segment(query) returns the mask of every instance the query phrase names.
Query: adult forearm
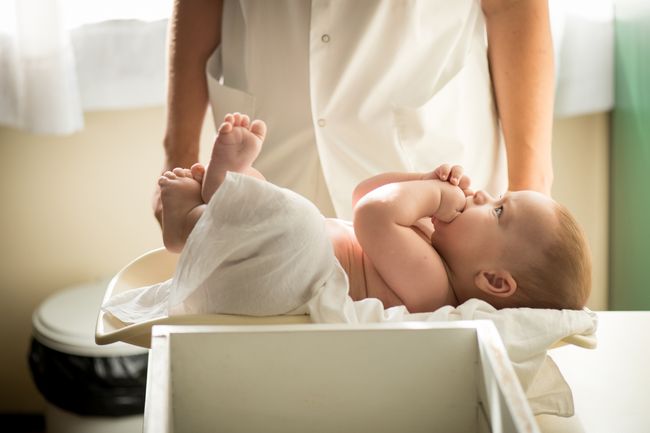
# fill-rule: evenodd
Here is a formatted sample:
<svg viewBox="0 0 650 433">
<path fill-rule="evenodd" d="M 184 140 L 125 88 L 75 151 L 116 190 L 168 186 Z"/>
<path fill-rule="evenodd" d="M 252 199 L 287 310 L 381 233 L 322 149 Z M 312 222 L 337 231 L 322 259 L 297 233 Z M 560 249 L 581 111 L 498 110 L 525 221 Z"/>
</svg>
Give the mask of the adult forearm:
<svg viewBox="0 0 650 433">
<path fill-rule="evenodd" d="M 209 56 L 220 43 L 221 27 L 222 0 L 176 0 L 170 23 L 168 46 L 168 81 L 167 122 L 164 140 L 167 164 L 187 166 L 198 160 L 200 133 L 208 102 L 208 94 L 205 76 L 205 65 Z"/>
<path fill-rule="evenodd" d="M 488 52 L 498 111 L 507 151 L 509 186 L 510 190 L 531 189 L 549 194 L 553 178 L 551 154 L 551 142 L 554 95 L 554 75 L 553 52 L 548 13 L 547 0 L 502 1 L 484 0 L 482 4 L 486 19 L 488 38 Z"/>
</svg>

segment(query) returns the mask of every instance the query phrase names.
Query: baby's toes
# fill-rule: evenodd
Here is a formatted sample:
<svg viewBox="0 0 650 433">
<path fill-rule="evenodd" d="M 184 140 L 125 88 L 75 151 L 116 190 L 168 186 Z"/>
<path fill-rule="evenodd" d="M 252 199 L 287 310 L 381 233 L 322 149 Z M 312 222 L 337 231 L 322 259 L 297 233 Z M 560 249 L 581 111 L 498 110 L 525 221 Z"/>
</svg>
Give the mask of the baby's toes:
<svg viewBox="0 0 650 433">
<path fill-rule="evenodd" d="M 192 177 L 191 171 L 188 169 L 178 167 L 173 169 L 173 172 L 176 176 L 181 177 Z"/>
<path fill-rule="evenodd" d="M 205 173 L 206 169 L 203 165 L 199 163 L 196 163 L 191 166 L 191 172 L 192 176 L 197 182 L 202 183 Z"/>
<path fill-rule="evenodd" d="M 231 122 L 223 122 L 220 126 L 218 130 L 218 133 L 221 134 L 226 134 L 232 131 L 233 125 Z"/>
<path fill-rule="evenodd" d="M 166 171 L 159 177 L 158 181 L 158 185 L 162 187 L 171 185 L 178 178 L 174 173 L 170 171 Z"/>
<path fill-rule="evenodd" d="M 261 120 L 257 119 L 251 124 L 250 131 L 263 141 L 264 139 L 266 134 L 267 128 L 265 122 Z"/>
</svg>

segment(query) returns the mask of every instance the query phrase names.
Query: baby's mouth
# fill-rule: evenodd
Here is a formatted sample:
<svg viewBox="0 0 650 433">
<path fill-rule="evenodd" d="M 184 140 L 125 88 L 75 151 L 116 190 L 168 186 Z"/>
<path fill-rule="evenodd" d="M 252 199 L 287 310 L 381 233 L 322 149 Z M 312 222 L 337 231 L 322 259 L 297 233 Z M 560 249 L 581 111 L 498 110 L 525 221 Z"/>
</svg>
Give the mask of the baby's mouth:
<svg viewBox="0 0 650 433">
<path fill-rule="evenodd" d="M 431 218 L 431 221 L 434 227 L 434 231 L 438 230 L 440 228 L 449 224 L 451 224 L 438 220 L 435 216 Z"/>
</svg>

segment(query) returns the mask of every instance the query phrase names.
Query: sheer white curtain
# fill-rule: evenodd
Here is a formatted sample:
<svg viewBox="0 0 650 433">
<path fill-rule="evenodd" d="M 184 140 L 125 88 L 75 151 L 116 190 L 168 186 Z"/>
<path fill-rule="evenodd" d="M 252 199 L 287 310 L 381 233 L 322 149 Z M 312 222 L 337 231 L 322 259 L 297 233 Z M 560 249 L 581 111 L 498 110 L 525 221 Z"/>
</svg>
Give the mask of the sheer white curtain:
<svg viewBox="0 0 650 433">
<path fill-rule="evenodd" d="M 0 37 L 0 119 L 1 123 L 34 132 L 64 134 L 81 129 L 83 121 L 80 99 L 78 90 L 74 55 L 68 31 L 65 27 L 63 11 L 59 0 L 2 0 L 0 14 L 4 16 Z"/>
<path fill-rule="evenodd" d="M 0 124 L 38 133 L 57 134 L 69 134 L 83 128 L 83 110 L 120 109 L 164 104 L 164 78 L 166 18 L 170 15 L 172 0 L 10 0 L 0 0 Z"/>
</svg>

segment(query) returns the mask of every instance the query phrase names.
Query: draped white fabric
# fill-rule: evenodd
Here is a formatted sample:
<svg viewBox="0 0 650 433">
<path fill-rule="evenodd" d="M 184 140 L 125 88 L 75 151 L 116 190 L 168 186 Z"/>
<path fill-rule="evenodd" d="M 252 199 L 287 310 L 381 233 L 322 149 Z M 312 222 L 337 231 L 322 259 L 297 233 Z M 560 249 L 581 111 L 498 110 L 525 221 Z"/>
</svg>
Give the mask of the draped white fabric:
<svg viewBox="0 0 650 433">
<path fill-rule="evenodd" d="M 0 92 L 3 102 L 0 106 L 0 122 L 39 133 L 70 133 L 82 128 L 83 120 L 76 76 L 74 55 L 69 35 L 64 26 L 62 11 L 58 0 L 21 0 L 13 3 L 4 1 L 3 6 L 12 10 L 16 24 L 12 33 L 2 34 L 2 79 L 0 83 Z"/>
<path fill-rule="evenodd" d="M 1 0 L 0 5 L 0 124 L 38 133 L 57 134 L 70 134 L 83 128 L 83 111 L 91 109 L 118 109 L 164 104 L 164 65 L 166 18 L 171 11 L 171 0 L 117 0 L 109 2 L 94 0 Z"/>
<path fill-rule="evenodd" d="M 0 124 L 39 133 L 68 134 L 83 128 L 83 111 L 159 106 L 165 103 L 165 54 L 167 19 L 172 9 L 172 0 L 0 0 Z M 555 116 L 564 117 L 611 110 L 613 103 L 613 0 L 550 0 L 551 17 L 557 76 Z"/>
</svg>

